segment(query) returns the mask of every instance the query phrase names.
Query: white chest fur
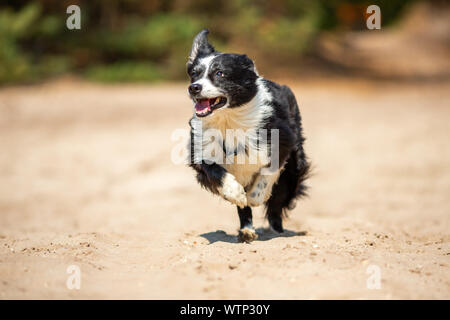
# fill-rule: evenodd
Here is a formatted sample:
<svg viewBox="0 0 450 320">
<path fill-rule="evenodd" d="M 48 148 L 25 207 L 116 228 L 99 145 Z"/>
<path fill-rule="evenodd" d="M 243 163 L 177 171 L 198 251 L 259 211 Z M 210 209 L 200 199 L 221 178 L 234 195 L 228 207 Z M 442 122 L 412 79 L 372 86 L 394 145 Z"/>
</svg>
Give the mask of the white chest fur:
<svg viewBox="0 0 450 320">
<path fill-rule="evenodd" d="M 202 160 L 214 162 L 220 165 L 233 175 L 238 182 L 244 187 L 249 186 L 254 177 L 254 174 L 259 172 L 261 168 L 267 166 L 270 162 L 269 152 L 267 143 L 257 135 L 265 134 L 258 130 L 263 127 L 264 121 L 272 114 L 272 108 L 270 104 L 272 97 L 264 85 L 261 78 L 257 80 L 258 90 L 257 94 L 251 101 L 244 105 L 234 108 L 229 108 L 225 107 L 215 111 L 209 116 L 205 118 L 199 118 L 194 115 L 191 124 L 194 136 L 194 142 L 198 147 L 197 152 L 194 152 L 194 161 L 198 161 Z"/>
</svg>

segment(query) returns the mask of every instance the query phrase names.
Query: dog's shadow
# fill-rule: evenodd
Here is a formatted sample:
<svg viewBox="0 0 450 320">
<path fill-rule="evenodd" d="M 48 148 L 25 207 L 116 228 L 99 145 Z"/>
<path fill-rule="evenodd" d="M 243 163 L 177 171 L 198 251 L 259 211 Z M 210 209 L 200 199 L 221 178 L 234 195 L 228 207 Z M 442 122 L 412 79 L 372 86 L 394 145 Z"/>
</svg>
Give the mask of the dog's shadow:
<svg viewBox="0 0 450 320">
<path fill-rule="evenodd" d="M 267 241 L 275 238 L 286 237 L 303 236 L 307 235 L 307 231 L 302 231 L 298 232 L 286 229 L 285 229 L 283 233 L 279 233 L 268 228 L 257 228 L 256 231 L 258 238 L 254 241 Z M 208 240 L 210 245 L 216 242 L 239 243 L 237 235 L 233 235 L 229 234 L 222 230 L 216 230 L 218 231 L 205 233 L 200 235 L 202 237 Z"/>
</svg>

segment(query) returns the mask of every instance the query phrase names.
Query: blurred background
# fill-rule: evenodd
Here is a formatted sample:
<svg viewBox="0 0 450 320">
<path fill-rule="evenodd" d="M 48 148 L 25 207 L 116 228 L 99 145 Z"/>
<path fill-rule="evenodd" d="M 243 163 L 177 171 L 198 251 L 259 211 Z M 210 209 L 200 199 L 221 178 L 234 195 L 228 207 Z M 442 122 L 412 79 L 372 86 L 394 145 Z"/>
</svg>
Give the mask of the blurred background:
<svg viewBox="0 0 450 320">
<path fill-rule="evenodd" d="M 450 9 L 448 1 L 391 0 L 371 1 L 329 0 L 101 0 L 44 0 L 38 1 L 2 0 L 0 10 L 0 298 L 85 298 L 316 299 L 376 298 L 381 299 L 450 299 L 450 136 Z M 205 27 L 211 29 L 210 40 L 218 50 L 249 54 L 264 77 L 290 86 L 298 99 L 306 138 L 305 150 L 313 165 L 308 197 L 299 202 L 284 224 L 288 232 L 281 235 L 269 232 L 261 207 L 254 210 L 254 222 L 261 238 L 250 245 L 237 243 L 238 218 L 235 207 L 200 188 L 190 167 L 172 162 L 172 153 L 185 149 L 187 141 L 172 139 L 176 129 L 188 130 L 188 121 L 192 116 L 192 104 L 187 94 L 186 62 L 194 35 Z M 381 30 L 367 30 L 365 8 L 374 3 L 381 8 Z M 75 3 L 81 8 L 81 30 L 66 29 L 66 8 Z M 82 272 L 82 290 L 67 290 L 67 266 L 78 265 Z M 367 269 L 369 265 L 381 267 L 381 290 L 367 290 Z"/>
<path fill-rule="evenodd" d="M 91 80 L 105 82 L 147 82 L 169 80 L 185 80 L 185 61 L 194 35 L 206 26 L 210 29 L 212 41 L 219 51 L 245 52 L 254 57 L 263 73 L 269 76 L 281 74 L 285 77 L 309 76 L 319 73 L 381 77 L 448 77 L 448 56 L 450 39 L 448 6 L 446 1 L 386 0 L 371 1 L 359 0 L 320 0 L 316 1 L 302 0 L 222 0 L 218 1 L 200 0 L 109 0 L 87 1 L 43 0 L 37 1 L 15 0 L 0 3 L 0 84 L 27 83 L 44 80 L 63 74 L 69 74 Z M 383 34 L 387 30 L 393 30 L 389 36 L 381 36 L 381 31 L 367 31 L 365 10 L 369 4 L 376 4 L 381 8 Z M 67 30 L 66 25 L 66 9 L 71 3 L 81 7 L 81 30 Z M 430 51 L 438 58 L 427 59 Z"/>
</svg>

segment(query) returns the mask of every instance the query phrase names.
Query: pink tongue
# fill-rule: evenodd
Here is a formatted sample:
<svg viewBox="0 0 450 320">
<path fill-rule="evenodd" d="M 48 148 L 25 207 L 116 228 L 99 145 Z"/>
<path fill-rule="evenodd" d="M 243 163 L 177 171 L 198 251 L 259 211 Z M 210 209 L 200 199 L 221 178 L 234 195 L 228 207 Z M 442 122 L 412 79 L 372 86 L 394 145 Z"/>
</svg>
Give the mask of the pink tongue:
<svg viewBox="0 0 450 320">
<path fill-rule="evenodd" d="M 196 103 L 195 108 L 197 111 L 201 111 L 205 109 L 210 107 L 209 99 L 203 99 L 205 100 L 201 100 Z"/>
</svg>

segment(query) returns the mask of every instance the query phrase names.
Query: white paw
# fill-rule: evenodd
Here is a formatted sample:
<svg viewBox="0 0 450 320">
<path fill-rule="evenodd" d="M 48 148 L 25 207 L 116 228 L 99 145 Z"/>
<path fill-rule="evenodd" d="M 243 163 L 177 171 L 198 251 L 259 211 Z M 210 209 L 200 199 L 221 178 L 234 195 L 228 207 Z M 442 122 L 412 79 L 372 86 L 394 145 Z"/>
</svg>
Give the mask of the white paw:
<svg viewBox="0 0 450 320">
<path fill-rule="evenodd" d="M 223 185 L 220 191 L 223 197 L 227 200 L 233 203 L 242 208 L 247 206 L 247 198 L 246 193 L 243 187 L 240 183 L 236 181 L 235 177 L 231 174 L 227 173 L 224 177 L 222 181 Z"/>
<path fill-rule="evenodd" d="M 239 230 L 238 239 L 239 242 L 244 242 L 249 243 L 258 238 L 258 234 L 256 232 L 253 228 L 246 227 L 244 228 Z"/>
</svg>

